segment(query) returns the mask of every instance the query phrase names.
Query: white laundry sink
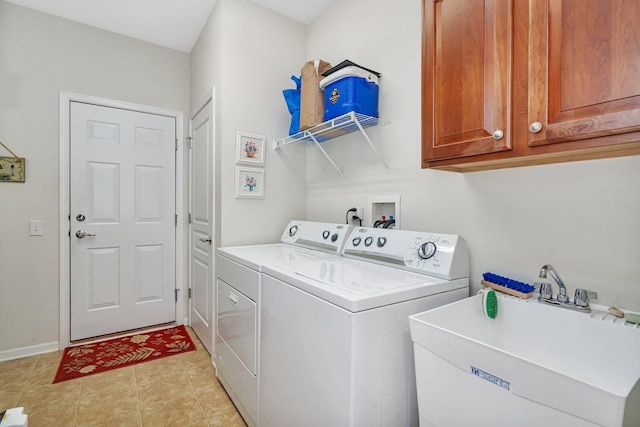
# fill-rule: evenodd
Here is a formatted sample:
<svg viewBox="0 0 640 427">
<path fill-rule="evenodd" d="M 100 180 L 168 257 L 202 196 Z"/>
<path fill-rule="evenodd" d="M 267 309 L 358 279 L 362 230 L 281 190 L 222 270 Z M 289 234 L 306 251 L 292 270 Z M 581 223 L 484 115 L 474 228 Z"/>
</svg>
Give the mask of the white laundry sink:
<svg viewBox="0 0 640 427">
<path fill-rule="evenodd" d="M 495 320 L 485 317 L 482 308 L 482 295 L 476 296 L 409 317 L 414 350 L 421 426 L 538 426 L 542 425 L 583 426 L 640 426 L 640 328 L 620 321 L 597 311 L 590 315 L 507 296 L 498 298 L 498 314 Z"/>
</svg>

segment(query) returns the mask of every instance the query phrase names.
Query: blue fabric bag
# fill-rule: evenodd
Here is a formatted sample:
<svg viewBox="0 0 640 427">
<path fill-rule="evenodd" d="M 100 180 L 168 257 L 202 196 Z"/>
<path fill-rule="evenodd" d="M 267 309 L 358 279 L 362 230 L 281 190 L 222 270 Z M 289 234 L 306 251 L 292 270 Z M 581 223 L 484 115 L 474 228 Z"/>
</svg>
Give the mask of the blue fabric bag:
<svg viewBox="0 0 640 427">
<path fill-rule="evenodd" d="M 300 107 L 301 85 L 301 77 L 291 76 L 291 78 L 296 84 L 296 89 L 287 89 L 283 90 L 283 94 L 289 111 L 292 116 L 289 131 L 289 136 L 299 132 L 300 116 Z"/>
</svg>

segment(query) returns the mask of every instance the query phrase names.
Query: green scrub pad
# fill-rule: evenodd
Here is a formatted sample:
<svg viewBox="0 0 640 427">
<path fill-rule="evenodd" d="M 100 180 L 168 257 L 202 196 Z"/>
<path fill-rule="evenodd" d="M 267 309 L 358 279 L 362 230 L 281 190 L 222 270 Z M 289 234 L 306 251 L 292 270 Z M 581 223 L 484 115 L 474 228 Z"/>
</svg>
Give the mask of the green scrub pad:
<svg viewBox="0 0 640 427">
<path fill-rule="evenodd" d="M 498 306 L 498 300 L 495 291 L 491 289 L 484 289 L 483 296 L 483 310 L 486 317 L 493 319 L 497 318 Z"/>
<path fill-rule="evenodd" d="M 625 313 L 624 317 L 626 321 L 631 323 L 640 324 L 640 314 L 629 313 Z"/>
</svg>

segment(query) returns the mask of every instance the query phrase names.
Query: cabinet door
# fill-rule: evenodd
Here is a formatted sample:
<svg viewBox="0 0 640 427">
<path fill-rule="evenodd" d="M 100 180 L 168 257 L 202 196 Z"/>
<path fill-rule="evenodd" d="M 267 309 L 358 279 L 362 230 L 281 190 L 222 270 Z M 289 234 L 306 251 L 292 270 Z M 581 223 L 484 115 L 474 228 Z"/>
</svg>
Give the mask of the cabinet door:
<svg viewBox="0 0 640 427">
<path fill-rule="evenodd" d="M 529 133 L 529 146 L 535 146 L 640 131 L 640 3 L 636 0 L 530 0 L 529 21 L 529 94 L 528 117 L 530 126 L 540 123 L 538 133 L 534 127 Z"/>
<path fill-rule="evenodd" d="M 512 33 L 512 0 L 492 0 L 480 1 L 458 0 L 423 0 L 423 30 L 422 133 L 423 167 L 429 166 L 429 160 L 448 159 L 502 151 L 511 149 L 511 141 L 509 115 L 510 105 L 508 100 L 512 57 L 511 49 Z"/>
</svg>

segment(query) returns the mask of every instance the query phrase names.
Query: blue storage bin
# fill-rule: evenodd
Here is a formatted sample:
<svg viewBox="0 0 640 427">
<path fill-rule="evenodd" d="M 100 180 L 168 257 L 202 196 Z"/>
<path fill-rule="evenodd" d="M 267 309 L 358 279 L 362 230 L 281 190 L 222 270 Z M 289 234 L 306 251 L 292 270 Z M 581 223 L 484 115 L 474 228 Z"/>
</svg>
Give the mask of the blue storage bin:
<svg viewBox="0 0 640 427">
<path fill-rule="evenodd" d="M 352 111 L 362 114 L 378 118 L 378 77 L 374 74 L 368 71 L 358 67 L 346 67 L 331 74 L 322 80 L 319 85 L 321 90 L 324 90 L 325 109 L 324 116 L 325 121 L 329 120 Z"/>
</svg>

